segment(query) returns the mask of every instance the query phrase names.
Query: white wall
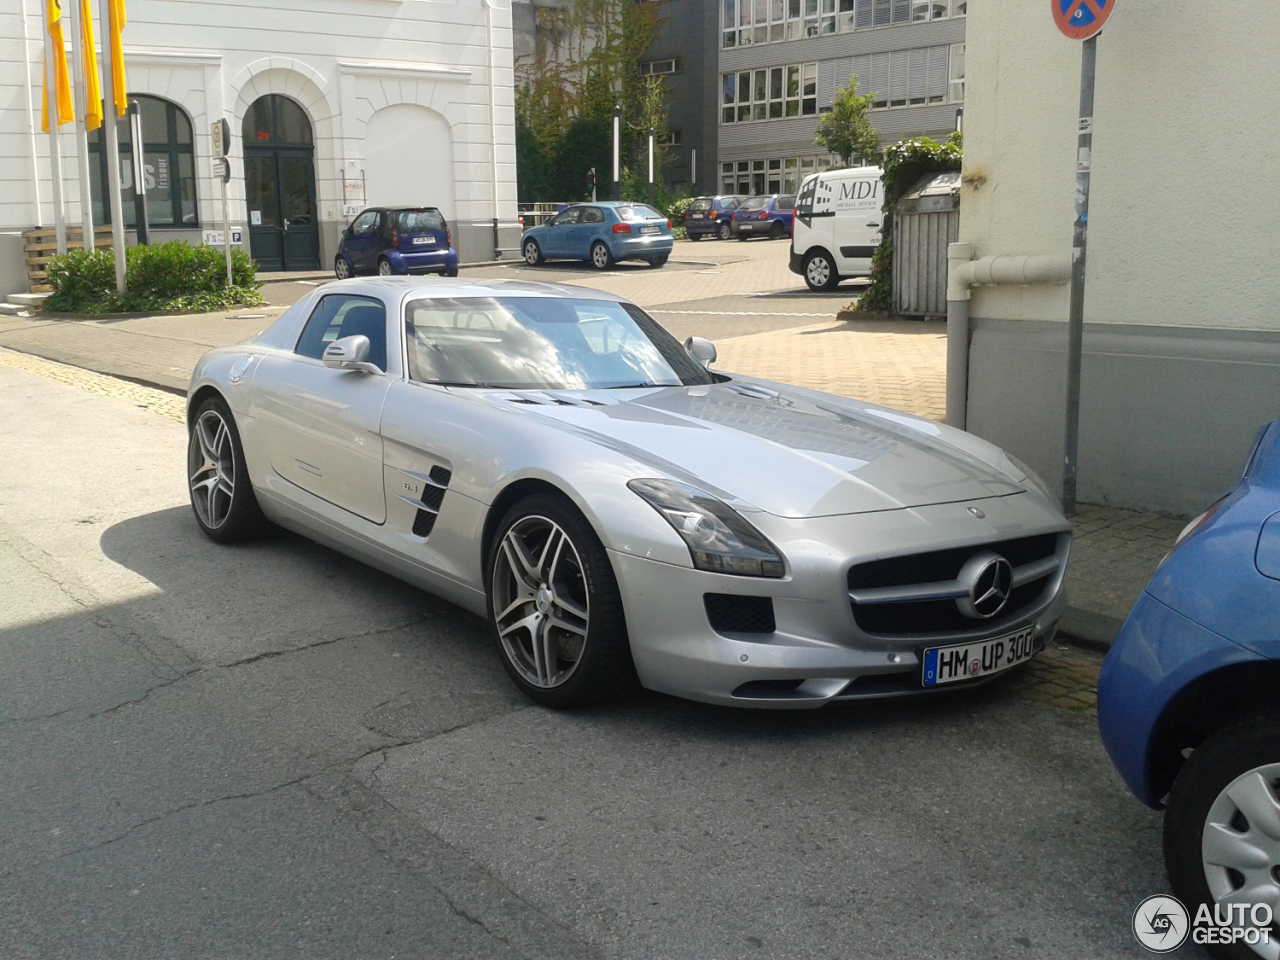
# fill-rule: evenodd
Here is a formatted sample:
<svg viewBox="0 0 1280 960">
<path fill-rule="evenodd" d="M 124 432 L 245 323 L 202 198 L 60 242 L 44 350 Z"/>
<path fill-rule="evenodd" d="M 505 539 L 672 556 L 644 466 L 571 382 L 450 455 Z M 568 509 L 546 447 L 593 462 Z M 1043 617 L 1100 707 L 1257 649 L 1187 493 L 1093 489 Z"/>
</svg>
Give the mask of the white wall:
<svg viewBox="0 0 1280 960">
<path fill-rule="evenodd" d="M 366 172 L 368 195 L 367 202 L 371 205 L 437 206 L 451 224 L 456 217 L 453 179 L 450 175 L 454 162 L 451 129 L 443 116 L 417 104 L 398 104 L 380 109 L 371 117 L 366 130 Z"/>
<path fill-rule="evenodd" d="M 1272 0 L 1241 0 L 1227 5 L 1188 0 L 1120 0 L 1098 42 L 1088 260 L 1086 320 L 1095 322 L 1280 330 L 1280 189 L 1280 97 L 1275 93 L 1274 70 L 1280 50 L 1280 4 Z M 1058 33 L 1046 3 L 1023 0 L 984 0 L 971 6 L 968 20 L 964 174 L 967 181 L 986 180 L 962 191 L 961 240 L 976 244 L 978 255 L 1065 252 L 1071 245 L 1081 44 Z M 1066 319 L 1069 290 L 1062 287 L 975 289 L 970 314 L 991 319 Z"/>
</svg>

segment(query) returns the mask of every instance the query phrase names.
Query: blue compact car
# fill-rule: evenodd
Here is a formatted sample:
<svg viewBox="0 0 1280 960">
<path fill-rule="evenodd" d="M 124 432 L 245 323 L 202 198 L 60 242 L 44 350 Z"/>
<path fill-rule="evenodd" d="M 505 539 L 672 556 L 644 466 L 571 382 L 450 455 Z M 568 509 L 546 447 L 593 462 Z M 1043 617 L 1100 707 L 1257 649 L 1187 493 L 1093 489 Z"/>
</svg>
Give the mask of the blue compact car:
<svg viewBox="0 0 1280 960">
<path fill-rule="evenodd" d="M 696 241 L 708 236 L 714 236 L 722 240 L 727 240 L 731 237 L 730 214 L 744 198 L 739 196 L 723 195 L 719 196 L 694 198 L 686 210 L 683 225 L 690 240 Z"/>
<path fill-rule="evenodd" d="M 343 232 L 334 266 L 336 277 L 342 280 L 360 273 L 376 273 L 383 275 L 436 273 L 455 278 L 458 272 L 458 255 L 452 245 L 451 232 L 442 213 L 435 207 L 407 207 L 403 208 L 372 208 L 361 212 Z"/>
<path fill-rule="evenodd" d="M 531 228 L 524 233 L 521 250 L 527 264 L 538 265 L 549 259 L 571 259 L 588 261 L 601 271 L 622 260 L 644 260 L 656 268 L 665 264 L 673 248 L 674 240 L 669 219 L 647 204 L 627 202 L 601 202 L 568 206 L 545 224 Z"/>
<path fill-rule="evenodd" d="M 775 240 L 791 235 L 796 197 L 788 195 L 768 195 L 748 198 L 740 203 L 731 214 L 731 232 L 740 240 L 746 240 L 753 236 L 761 236 Z"/>
<path fill-rule="evenodd" d="M 1165 806 L 1164 853 L 1172 890 L 1194 915 L 1202 905 L 1270 903 L 1280 921 L 1280 419 L 1260 430 L 1242 477 L 1233 490 L 1188 525 L 1133 608 L 1106 659 L 1098 683 L 1099 729 L 1110 757 L 1133 793 L 1149 807 Z M 1215 956 L 1243 958 L 1280 956 L 1280 925 L 1267 943 L 1242 941 L 1206 945 Z"/>
</svg>

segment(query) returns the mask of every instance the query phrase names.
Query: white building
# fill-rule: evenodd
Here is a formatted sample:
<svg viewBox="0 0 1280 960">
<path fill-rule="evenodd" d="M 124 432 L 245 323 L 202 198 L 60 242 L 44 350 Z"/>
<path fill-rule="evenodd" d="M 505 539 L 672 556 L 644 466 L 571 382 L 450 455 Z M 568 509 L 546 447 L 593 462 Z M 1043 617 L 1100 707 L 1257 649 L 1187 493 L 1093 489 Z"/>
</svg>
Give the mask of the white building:
<svg viewBox="0 0 1280 960">
<path fill-rule="evenodd" d="M 201 241 L 202 229 L 221 228 L 221 192 L 211 173 L 211 122 L 226 117 L 232 132 L 231 224 L 244 226 L 244 241 L 263 270 L 328 269 L 352 210 L 367 205 L 433 205 L 443 209 L 464 263 L 492 259 L 496 248 L 518 248 L 510 0 L 286 0 L 174 3 L 170 0 L 128 0 L 124 42 L 128 93 L 142 108 L 152 240 Z M 43 0 L 18 0 L 0 15 L 0 157 L 0 294 L 27 288 L 20 230 L 36 225 L 53 225 L 48 136 L 40 131 Z M 71 125 L 65 125 L 61 136 L 68 224 L 80 222 L 79 174 Z M 100 143 L 90 148 L 95 224 L 106 223 L 100 189 L 107 168 Z M 126 201 L 126 223 L 133 226 L 132 204 Z M 122 123 L 122 153 L 131 149 Z"/>
<path fill-rule="evenodd" d="M 1187 0 L 1119 1 L 1098 40 L 1092 151 L 1079 462 L 1080 501 L 1187 513 L 1200 511 L 1235 481 L 1256 428 L 1280 414 L 1280 198 L 1275 175 L 1280 168 L 1280 96 L 1268 80 L 1280 46 L 1280 2 L 1247 0 L 1225 6 Z M 1068 255 L 1072 245 L 1081 45 L 1057 32 L 1048 4 L 1023 0 L 984 0 L 969 9 L 961 241 L 974 244 L 974 256 Z M 967 427 L 1011 450 L 1056 485 L 1062 471 L 1069 285 L 980 286 L 972 289 Z"/>
</svg>

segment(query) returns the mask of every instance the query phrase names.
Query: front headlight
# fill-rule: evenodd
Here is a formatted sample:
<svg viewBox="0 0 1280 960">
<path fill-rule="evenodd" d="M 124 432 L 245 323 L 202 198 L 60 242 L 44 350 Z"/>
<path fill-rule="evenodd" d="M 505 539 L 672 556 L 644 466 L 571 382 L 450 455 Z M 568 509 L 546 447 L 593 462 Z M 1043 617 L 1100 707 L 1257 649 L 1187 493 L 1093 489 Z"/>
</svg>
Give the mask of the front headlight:
<svg viewBox="0 0 1280 960">
<path fill-rule="evenodd" d="M 657 479 L 637 479 L 629 482 L 628 487 L 657 510 L 671 525 L 687 544 L 694 566 L 699 569 L 728 574 L 777 578 L 784 576 L 784 565 L 780 552 L 764 535 L 738 513 L 722 501 L 698 489 L 672 481 Z"/>
</svg>

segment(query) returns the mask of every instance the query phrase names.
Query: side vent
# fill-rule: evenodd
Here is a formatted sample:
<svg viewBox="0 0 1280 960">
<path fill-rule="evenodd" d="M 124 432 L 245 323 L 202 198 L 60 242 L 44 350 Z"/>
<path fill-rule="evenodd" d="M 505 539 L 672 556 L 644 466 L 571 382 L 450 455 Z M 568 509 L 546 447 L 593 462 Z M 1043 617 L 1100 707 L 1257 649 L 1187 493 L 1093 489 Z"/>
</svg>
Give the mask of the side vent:
<svg viewBox="0 0 1280 960">
<path fill-rule="evenodd" d="M 412 527 L 413 535 L 426 539 L 432 531 L 441 507 L 447 488 L 452 476 L 451 471 L 441 466 L 434 466 L 426 477 L 416 474 L 409 474 L 423 483 L 423 492 L 419 500 L 412 500 L 406 496 L 401 498 L 418 507 Z"/>
</svg>

